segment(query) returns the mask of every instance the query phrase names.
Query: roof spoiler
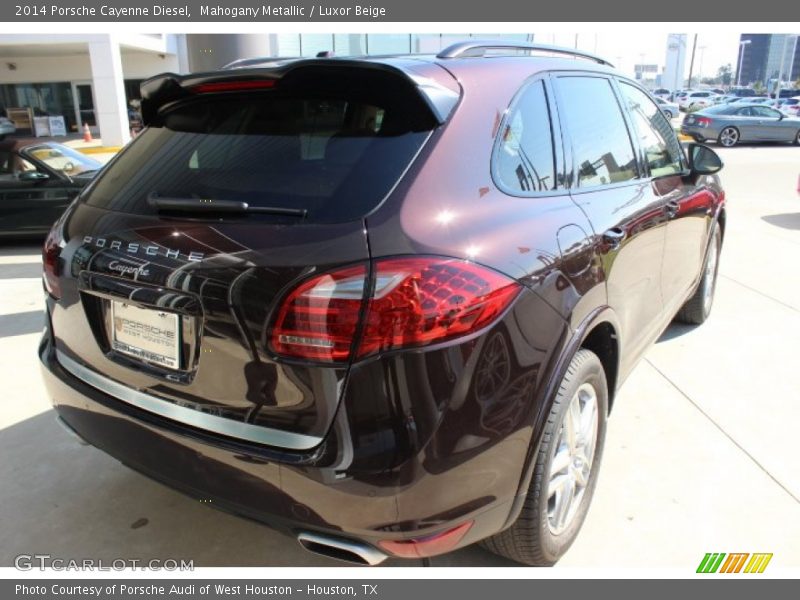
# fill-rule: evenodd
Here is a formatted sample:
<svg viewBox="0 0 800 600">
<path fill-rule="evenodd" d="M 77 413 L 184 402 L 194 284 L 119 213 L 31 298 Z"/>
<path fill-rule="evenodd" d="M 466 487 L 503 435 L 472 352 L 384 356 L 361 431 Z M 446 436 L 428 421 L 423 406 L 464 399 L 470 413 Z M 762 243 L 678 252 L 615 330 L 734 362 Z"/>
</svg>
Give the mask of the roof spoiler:
<svg viewBox="0 0 800 600">
<path fill-rule="evenodd" d="M 144 125 L 150 125 L 158 122 L 160 112 L 163 107 L 193 96 L 199 87 L 218 85 L 222 92 L 228 83 L 231 89 L 237 87 L 237 83 L 244 85 L 248 82 L 276 82 L 292 71 L 306 67 L 377 70 L 403 78 L 413 87 L 429 108 L 433 117 L 440 126 L 446 122 L 460 98 L 460 94 L 440 84 L 432 79 L 391 64 L 359 60 L 331 59 L 308 59 L 292 61 L 267 68 L 234 68 L 229 70 L 185 75 L 181 76 L 173 73 L 164 73 L 146 80 L 141 85 L 141 112 Z"/>
</svg>

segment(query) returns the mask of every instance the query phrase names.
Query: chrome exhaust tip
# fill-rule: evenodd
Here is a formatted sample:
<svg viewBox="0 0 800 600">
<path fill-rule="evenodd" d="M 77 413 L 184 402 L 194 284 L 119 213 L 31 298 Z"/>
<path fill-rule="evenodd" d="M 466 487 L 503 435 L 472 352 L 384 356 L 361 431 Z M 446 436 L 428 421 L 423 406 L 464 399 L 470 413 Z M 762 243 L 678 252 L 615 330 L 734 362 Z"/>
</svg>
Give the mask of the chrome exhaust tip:
<svg viewBox="0 0 800 600">
<path fill-rule="evenodd" d="M 343 561 L 362 565 L 375 566 L 387 559 L 387 555 L 372 546 L 365 543 L 308 532 L 302 532 L 297 537 L 298 542 L 308 551 L 316 554 Z"/>
</svg>

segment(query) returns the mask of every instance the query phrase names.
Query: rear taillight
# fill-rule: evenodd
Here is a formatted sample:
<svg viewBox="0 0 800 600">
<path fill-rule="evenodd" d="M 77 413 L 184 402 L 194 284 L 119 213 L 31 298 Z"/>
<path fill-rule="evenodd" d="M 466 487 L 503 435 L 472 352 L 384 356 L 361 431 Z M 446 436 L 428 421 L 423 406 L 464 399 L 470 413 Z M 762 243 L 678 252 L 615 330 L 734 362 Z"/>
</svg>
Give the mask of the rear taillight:
<svg viewBox="0 0 800 600">
<path fill-rule="evenodd" d="M 380 259 L 374 263 L 372 291 L 366 305 L 358 343 L 354 354 L 358 358 L 396 349 L 424 346 L 471 334 L 491 324 L 504 312 L 522 288 L 516 282 L 492 270 L 463 260 L 434 257 Z M 355 267 L 320 275 L 303 283 L 287 296 L 280 307 L 270 334 L 271 347 L 277 354 L 326 362 L 340 362 L 349 360 L 354 337 L 358 334 L 366 276 L 365 267 Z"/>
<path fill-rule="evenodd" d="M 711 119 L 704 117 L 698 117 L 696 121 L 696 124 L 702 127 L 708 127 L 711 123 Z"/>
<path fill-rule="evenodd" d="M 56 229 L 55 227 L 48 235 L 46 239 L 42 250 L 43 268 L 43 281 L 46 291 L 52 296 L 58 300 L 61 296 L 61 292 L 59 278 L 61 271 L 61 261 L 60 254 L 62 249 L 59 243 L 58 234 L 54 233 Z"/>
<path fill-rule="evenodd" d="M 271 345 L 276 354 L 325 362 L 348 361 L 361 314 L 367 270 L 365 266 L 357 266 L 323 274 L 312 278 L 301 284 L 285 298 L 279 310 L 271 332 Z"/>
<path fill-rule="evenodd" d="M 358 351 L 358 357 L 411 346 L 422 346 L 444 341 L 472 333 L 490 324 L 503 312 L 520 290 L 519 285 L 506 277 L 488 269 L 462 260 L 435 258 L 402 258 L 376 261 L 375 288 L 369 303 Z"/>
</svg>

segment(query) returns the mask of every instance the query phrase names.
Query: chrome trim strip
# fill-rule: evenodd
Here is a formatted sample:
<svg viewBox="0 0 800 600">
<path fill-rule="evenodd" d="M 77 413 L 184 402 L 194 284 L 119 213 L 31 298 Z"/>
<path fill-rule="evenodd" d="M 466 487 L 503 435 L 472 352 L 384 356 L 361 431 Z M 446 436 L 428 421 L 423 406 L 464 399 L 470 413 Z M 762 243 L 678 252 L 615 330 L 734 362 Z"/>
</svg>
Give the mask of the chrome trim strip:
<svg viewBox="0 0 800 600">
<path fill-rule="evenodd" d="M 298 542 L 309 552 L 316 552 L 308 547 L 303 542 L 308 542 L 337 549 L 352 553 L 359 557 L 368 565 L 373 566 L 379 564 L 388 558 L 388 556 L 372 546 L 367 544 L 345 539 L 330 537 L 318 534 L 306 532 L 301 532 L 297 537 Z"/>
<path fill-rule="evenodd" d="M 236 421 L 184 407 L 131 388 L 110 379 L 84 366 L 60 351 L 56 350 L 56 358 L 63 368 L 87 384 L 117 399 L 147 411 L 184 424 L 237 439 L 293 450 L 308 450 L 322 443 L 321 437 L 289 432 Z"/>
</svg>

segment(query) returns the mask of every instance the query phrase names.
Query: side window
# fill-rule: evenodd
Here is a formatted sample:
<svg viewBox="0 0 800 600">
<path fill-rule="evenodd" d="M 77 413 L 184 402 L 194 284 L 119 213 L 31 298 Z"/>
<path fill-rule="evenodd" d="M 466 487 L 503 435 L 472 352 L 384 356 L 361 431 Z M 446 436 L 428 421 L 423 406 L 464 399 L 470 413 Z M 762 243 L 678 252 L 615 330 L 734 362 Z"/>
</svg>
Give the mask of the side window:
<svg viewBox="0 0 800 600">
<path fill-rule="evenodd" d="M 545 89 L 540 80 L 527 87 L 519 98 L 504 124 L 494 154 L 494 174 L 498 186 L 510 193 L 523 195 L 528 193 L 552 190 L 556 188 L 555 163 L 551 122 Z"/>
<path fill-rule="evenodd" d="M 605 78 L 565 76 L 558 79 L 561 120 L 566 124 L 571 139 L 576 171 L 577 187 L 586 188 L 629 181 L 638 178 L 637 165 L 631 141 L 619 104 L 609 81 Z"/>
<path fill-rule="evenodd" d="M 780 117 L 780 113 L 770 108 L 761 106 L 755 106 L 751 108 L 755 116 L 765 118 L 772 118 L 776 119 Z"/>
<path fill-rule="evenodd" d="M 624 82 L 620 82 L 620 88 L 633 121 L 640 145 L 645 155 L 651 177 L 676 174 L 682 172 L 682 153 L 680 145 L 672 128 L 657 105 L 643 92 L 637 88 Z"/>
</svg>

